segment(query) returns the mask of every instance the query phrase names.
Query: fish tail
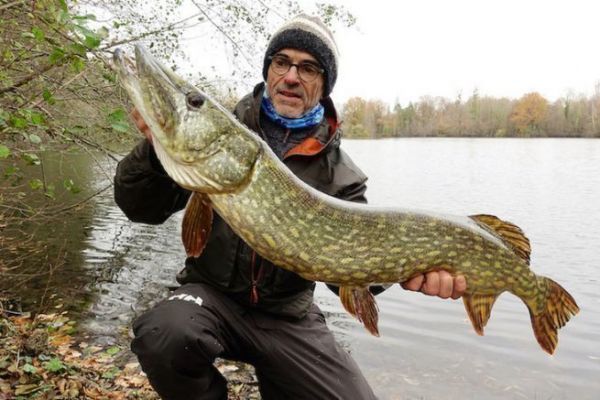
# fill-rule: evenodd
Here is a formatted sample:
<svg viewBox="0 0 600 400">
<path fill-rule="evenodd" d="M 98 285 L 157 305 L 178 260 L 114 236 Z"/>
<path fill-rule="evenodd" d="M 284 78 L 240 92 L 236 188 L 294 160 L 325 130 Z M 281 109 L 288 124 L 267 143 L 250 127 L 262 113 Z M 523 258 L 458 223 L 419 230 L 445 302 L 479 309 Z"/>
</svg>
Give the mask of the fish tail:
<svg viewBox="0 0 600 400">
<path fill-rule="evenodd" d="M 579 312 L 579 308 L 571 295 L 557 283 L 550 279 L 545 277 L 538 277 L 538 283 L 542 286 L 547 286 L 547 295 L 543 306 L 541 312 L 536 314 L 530 305 L 525 302 L 529 311 L 533 329 L 536 338 L 541 347 L 550 354 L 553 354 L 558 342 L 558 329 L 564 326 L 571 318 Z"/>
</svg>

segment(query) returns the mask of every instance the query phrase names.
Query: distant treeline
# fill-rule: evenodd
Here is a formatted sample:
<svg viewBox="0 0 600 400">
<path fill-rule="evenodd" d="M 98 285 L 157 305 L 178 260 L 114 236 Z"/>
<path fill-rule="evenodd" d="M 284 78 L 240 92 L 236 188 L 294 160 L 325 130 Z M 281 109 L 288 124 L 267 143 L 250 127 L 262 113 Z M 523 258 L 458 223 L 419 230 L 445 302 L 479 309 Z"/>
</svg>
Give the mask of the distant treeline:
<svg viewBox="0 0 600 400">
<path fill-rule="evenodd" d="M 519 99 L 498 98 L 482 96 L 476 91 L 465 101 L 459 96 L 455 100 L 439 97 L 423 97 L 420 101 L 406 105 L 397 104 L 390 106 L 380 100 L 368 100 L 358 97 L 351 98 L 343 105 L 342 114 L 344 133 L 346 137 L 358 138 L 407 137 L 442 136 L 449 137 L 600 137 L 600 83 L 597 83 L 593 97 L 587 97 L 583 95 L 563 97 L 552 103 L 536 92 L 526 94 Z"/>
</svg>

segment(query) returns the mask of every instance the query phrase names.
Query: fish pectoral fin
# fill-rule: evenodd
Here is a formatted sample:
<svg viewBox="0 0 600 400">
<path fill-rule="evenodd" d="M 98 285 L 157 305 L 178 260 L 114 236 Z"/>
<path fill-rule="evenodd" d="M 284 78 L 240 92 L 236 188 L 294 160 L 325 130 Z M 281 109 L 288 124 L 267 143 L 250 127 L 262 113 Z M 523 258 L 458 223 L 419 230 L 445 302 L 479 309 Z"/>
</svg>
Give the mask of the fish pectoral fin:
<svg viewBox="0 0 600 400">
<path fill-rule="evenodd" d="M 379 336 L 378 327 L 378 308 L 374 297 L 367 287 L 340 286 L 339 291 L 339 297 L 345 309 L 360 321 L 371 334 L 375 336 Z"/>
<path fill-rule="evenodd" d="M 199 257 L 203 250 L 207 242 L 212 226 L 213 212 L 210 200 L 206 194 L 197 192 L 193 192 L 188 202 L 183 219 L 182 226 L 182 240 L 188 257 Z"/>
<path fill-rule="evenodd" d="M 490 229 L 498 235 L 500 236 L 504 243 L 529 264 L 530 260 L 531 249 L 529 240 L 518 226 L 512 223 L 499 219 L 497 216 L 481 214 L 482 215 L 471 215 L 470 218 Z"/>
<path fill-rule="evenodd" d="M 487 323 L 491 314 L 491 310 L 499 294 L 480 294 L 474 293 L 472 294 L 465 294 L 462 296 L 466 311 L 473 326 L 477 334 L 483 336 L 483 329 Z"/>
</svg>

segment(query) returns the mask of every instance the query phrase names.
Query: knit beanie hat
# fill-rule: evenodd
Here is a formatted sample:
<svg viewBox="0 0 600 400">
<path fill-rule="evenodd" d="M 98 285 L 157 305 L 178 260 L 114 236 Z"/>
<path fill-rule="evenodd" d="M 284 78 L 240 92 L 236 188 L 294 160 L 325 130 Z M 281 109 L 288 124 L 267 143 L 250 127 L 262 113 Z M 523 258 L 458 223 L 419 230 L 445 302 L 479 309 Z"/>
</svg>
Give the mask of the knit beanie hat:
<svg viewBox="0 0 600 400">
<path fill-rule="evenodd" d="M 338 64 L 338 50 L 332 34 L 329 30 L 319 18 L 310 16 L 305 14 L 299 14 L 279 28 L 273 35 L 270 40 L 265 55 L 263 66 L 263 76 L 266 82 L 270 61 L 268 57 L 272 56 L 282 49 L 289 48 L 305 51 L 314 57 L 325 71 L 323 97 L 327 97 L 331 92 L 335 84 L 337 78 Z"/>
</svg>

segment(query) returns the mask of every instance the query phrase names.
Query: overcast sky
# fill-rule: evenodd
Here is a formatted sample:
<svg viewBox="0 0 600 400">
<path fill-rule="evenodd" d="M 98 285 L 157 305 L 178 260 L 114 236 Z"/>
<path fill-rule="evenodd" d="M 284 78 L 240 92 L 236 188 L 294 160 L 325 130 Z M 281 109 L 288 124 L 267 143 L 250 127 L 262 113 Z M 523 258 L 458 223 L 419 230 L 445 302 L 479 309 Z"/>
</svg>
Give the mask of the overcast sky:
<svg viewBox="0 0 600 400">
<path fill-rule="evenodd" d="M 423 96 L 442 96 L 454 100 L 460 93 L 464 101 L 477 89 L 480 95 L 515 98 L 536 90 L 551 101 L 570 94 L 591 96 L 600 80 L 600 0 L 326 0 L 344 6 L 357 17 L 357 25 L 350 28 L 337 28 L 335 35 L 340 52 L 340 72 L 332 97 L 339 106 L 352 96 L 360 96 L 366 99 L 380 99 L 391 105 L 397 100 L 404 106 L 410 101 L 417 101 Z M 225 76 L 235 68 L 221 46 L 223 39 L 218 33 L 212 40 L 203 40 L 202 30 L 210 27 L 203 24 L 196 32 L 188 33 L 184 51 L 192 62 L 181 64 L 185 71 L 200 71 L 210 65 Z M 253 78 L 231 83 L 239 86 L 243 94 L 261 78 L 262 50 L 258 50 L 249 69 L 257 71 Z M 312 4 L 321 0 L 300 0 L 310 10 Z M 278 26 L 284 20 L 277 16 L 272 26 Z M 193 6 L 190 12 L 197 12 Z"/>
<path fill-rule="evenodd" d="M 481 95 L 504 96 L 515 98 L 532 91 L 537 91 L 552 101 L 570 92 L 592 95 L 595 83 L 600 82 L 600 0 L 431 0 L 392 1 L 374 0 L 332 0 L 347 7 L 358 19 L 358 27 L 351 29 L 337 29 L 336 36 L 341 56 L 340 75 L 332 97 L 340 104 L 352 96 L 381 99 L 391 104 L 397 100 L 404 104 L 426 95 L 455 98 L 460 92 L 465 100 L 477 88 Z"/>
</svg>

